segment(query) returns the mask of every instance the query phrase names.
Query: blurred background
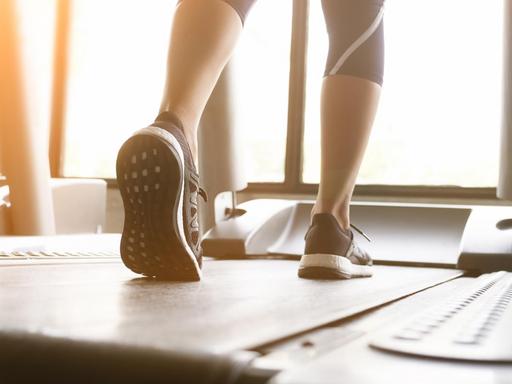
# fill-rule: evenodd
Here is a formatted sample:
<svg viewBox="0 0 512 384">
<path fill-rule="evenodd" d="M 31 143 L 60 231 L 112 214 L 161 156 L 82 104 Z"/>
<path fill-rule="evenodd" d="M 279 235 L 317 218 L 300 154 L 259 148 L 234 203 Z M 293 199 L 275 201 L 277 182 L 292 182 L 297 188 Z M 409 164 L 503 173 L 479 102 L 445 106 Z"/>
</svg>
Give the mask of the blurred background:
<svg viewBox="0 0 512 384">
<path fill-rule="evenodd" d="M 358 184 L 484 187 L 495 187 L 497 180 L 501 93 L 501 1 L 461 0 L 387 0 L 385 17 L 386 57 L 384 90 L 367 155 L 358 180 Z M 65 89 L 62 150 L 59 176 L 114 178 L 116 152 L 123 140 L 135 130 L 148 124 L 157 114 L 164 83 L 167 46 L 175 0 L 74 0 L 66 2 L 69 22 L 67 59 L 68 73 Z M 289 77 L 293 1 L 259 0 L 249 17 L 233 61 L 237 129 L 242 131 L 246 172 L 249 181 L 256 183 L 284 182 L 288 117 Z M 18 8 L 28 94 L 31 107 L 29 118 L 38 131 L 47 133 L 50 120 L 54 38 L 58 0 L 18 0 Z M 308 21 L 302 27 L 307 29 L 304 123 L 300 183 L 319 182 L 319 94 L 327 48 L 327 40 L 320 0 L 310 0 Z"/>
</svg>

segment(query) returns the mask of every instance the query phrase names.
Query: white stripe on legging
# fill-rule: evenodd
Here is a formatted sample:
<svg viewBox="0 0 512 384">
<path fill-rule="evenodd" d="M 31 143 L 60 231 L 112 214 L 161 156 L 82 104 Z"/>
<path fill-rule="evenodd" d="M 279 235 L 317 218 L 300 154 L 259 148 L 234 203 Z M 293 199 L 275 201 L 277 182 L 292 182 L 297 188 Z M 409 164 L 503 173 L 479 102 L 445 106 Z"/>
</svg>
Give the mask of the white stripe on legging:
<svg viewBox="0 0 512 384">
<path fill-rule="evenodd" d="M 340 69 L 345 62 L 355 50 L 361 46 L 377 29 L 383 17 L 384 12 L 384 8 L 382 5 L 375 19 L 364 33 L 360 35 L 360 37 L 354 41 L 338 60 L 332 69 L 329 73 L 329 75 L 335 75 Z"/>
</svg>

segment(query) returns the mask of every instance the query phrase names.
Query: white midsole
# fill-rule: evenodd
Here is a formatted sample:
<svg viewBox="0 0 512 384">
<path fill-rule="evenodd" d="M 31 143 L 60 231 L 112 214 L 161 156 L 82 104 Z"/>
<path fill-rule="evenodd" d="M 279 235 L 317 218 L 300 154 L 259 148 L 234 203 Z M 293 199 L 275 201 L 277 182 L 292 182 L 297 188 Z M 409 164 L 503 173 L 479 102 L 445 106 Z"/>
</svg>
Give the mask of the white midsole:
<svg viewBox="0 0 512 384">
<path fill-rule="evenodd" d="M 346 257 L 338 255 L 326 254 L 306 254 L 301 257 L 299 268 L 301 269 L 311 267 L 319 267 L 331 269 L 352 276 L 362 276 L 367 277 L 372 276 L 373 273 L 371 265 L 362 265 L 354 264 Z"/>
<path fill-rule="evenodd" d="M 185 166 L 184 155 L 178 140 L 169 132 L 159 127 L 149 126 L 151 127 L 144 128 L 136 132 L 135 135 L 139 134 L 150 135 L 161 139 L 174 147 L 178 154 L 183 172 L 180 179 L 180 183 L 182 186 L 179 198 L 177 216 L 178 214 L 177 226 L 178 224 L 178 233 L 186 251 L 193 263 L 200 277 L 201 277 L 201 270 L 194 253 L 187 242 L 183 225 L 183 215 L 184 185 L 184 174 Z"/>
</svg>

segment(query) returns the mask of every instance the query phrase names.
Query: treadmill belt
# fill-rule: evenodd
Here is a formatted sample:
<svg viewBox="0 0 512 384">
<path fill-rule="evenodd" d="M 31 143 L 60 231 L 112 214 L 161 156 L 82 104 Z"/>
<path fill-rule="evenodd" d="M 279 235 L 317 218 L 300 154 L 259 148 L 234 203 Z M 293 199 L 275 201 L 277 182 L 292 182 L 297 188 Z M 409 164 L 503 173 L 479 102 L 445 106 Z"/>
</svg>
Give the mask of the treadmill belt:
<svg viewBox="0 0 512 384">
<path fill-rule="evenodd" d="M 26 333 L 38 336 L 64 338 L 76 341 L 109 343 L 126 347 L 134 346 L 174 351 L 191 350 L 213 353 L 225 353 L 251 348 L 343 318 L 396 299 L 458 276 L 461 271 L 445 269 L 381 266 L 375 266 L 374 277 L 341 281 L 304 280 L 297 277 L 297 262 L 288 260 L 208 260 L 204 261 L 204 276 L 202 282 L 164 282 L 138 276 L 126 269 L 121 263 L 97 264 L 90 263 L 23 266 L 0 266 L 0 279 L 2 286 L 0 293 L 0 345 L 2 335 Z"/>
</svg>

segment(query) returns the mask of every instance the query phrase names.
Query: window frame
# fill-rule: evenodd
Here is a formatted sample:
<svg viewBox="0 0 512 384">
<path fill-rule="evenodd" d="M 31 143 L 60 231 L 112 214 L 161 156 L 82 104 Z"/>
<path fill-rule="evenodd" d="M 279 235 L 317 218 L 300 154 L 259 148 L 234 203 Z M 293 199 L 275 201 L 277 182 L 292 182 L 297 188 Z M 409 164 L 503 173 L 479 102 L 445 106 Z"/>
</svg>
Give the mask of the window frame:
<svg viewBox="0 0 512 384">
<path fill-rule="evenodd" d="M 305 196 L 316 195 L 318 191 L 318 184 L 303 183 L 302 179 L 303 161 L 303 150 L 306 78 L 309 4 L 310 0 L 293 0 L 288 101 L 288 116 L 284 171 L 284 182 L 249 182 L 247 188 L 239 192 L 250 195 L 290 195 Z M 57 0 L 56 17 L 56 29 L 54 53 L 52 109 L 51 113 L 49 158 L 52 177 L 63 177 L 63 157 L 65 130 L 65 104 L 68 74 L 68 65 L 70 45 L 71 9 L 73 0 Z M 474 188 L 451 186 L 404 185 L 380 185 L 355 185 L 354 198 L 365 197 L 375 199 L 396 199 L 400 200 L 423 199 L 446 201 L 455 199 L 498 202 L 495 188 L 482 187 Z M 117 188 L 116 179 L 105 179 L 109 187 Z"/>
</svg>

